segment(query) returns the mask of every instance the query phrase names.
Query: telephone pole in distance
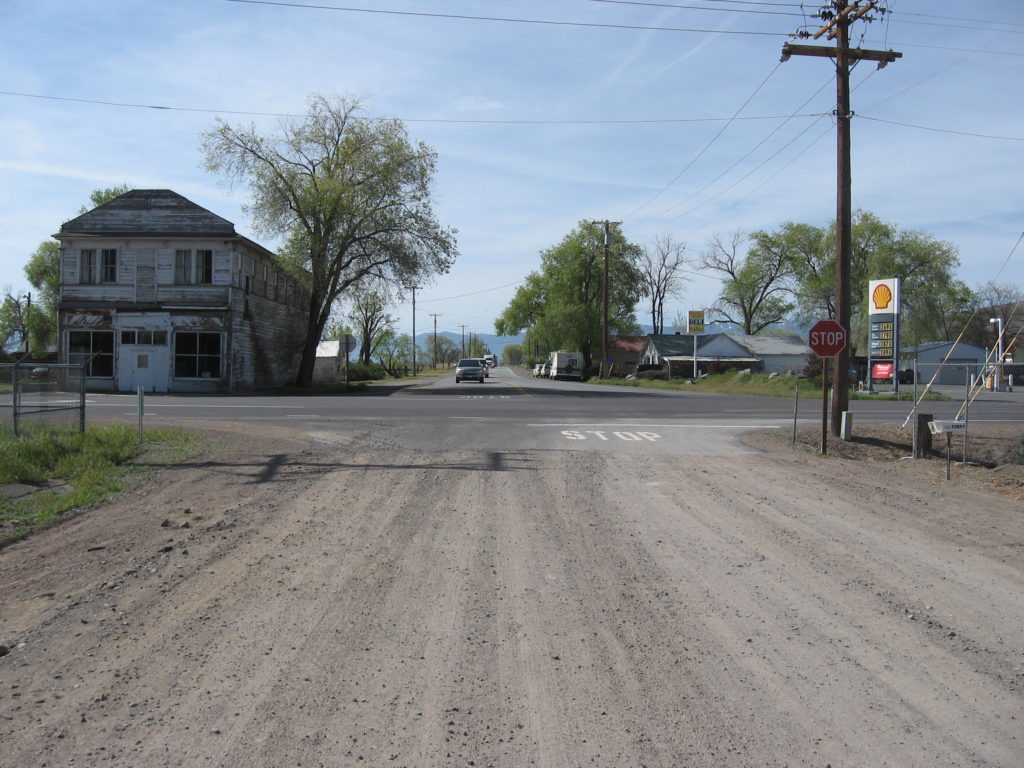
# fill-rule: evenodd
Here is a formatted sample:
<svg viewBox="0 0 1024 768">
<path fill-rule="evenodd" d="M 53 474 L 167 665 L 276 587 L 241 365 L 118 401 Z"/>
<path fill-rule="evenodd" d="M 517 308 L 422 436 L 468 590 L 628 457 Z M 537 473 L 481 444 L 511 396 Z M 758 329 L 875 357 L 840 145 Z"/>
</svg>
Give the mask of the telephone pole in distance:
<svg viewBox="0 0 1024 768">
<path fill-rule="evenodd" d="M 852 227 L 850 125 L 853 113 L 850 107 L 849 75 L 851 62 L 862 60 L 877 61 L 879 68 L 902 57 L 902 53 L 891 51 L 876 51 L 849 47 L 849 29 L 852 23 L 864 17 L 871 11 L 886 12 L 875 0 L 869 0 L 861 5 L 861 0 L 832 0 L 818 15 L 827 22 L 812 36 L 817 39 L 826 34 L 837 42 L 835 48 L 783 43 L 781 61 L 786 62 L 792 55 L 833 58 L 836 66 L 837 105 L 834 113 L 837 125 L 837 181 L 835 263 L 835 320 L 843 327 L 849 339 L 851 311 L 851 231 Z M 839 436 L 843 412 L 848 409 L 850 349 L 849 344 L 837 355 L 833 373 L 833 394 L 831 416 L 832 435 Z"/>
<path fill-rule="evenodd" d="M 603 225 L 604 236 L 603 241 L 604 256 L 602 290 L 602 302 L 603 306 L 602 321 L 602 357 L 600 365 L 601 378 L 607 377 L 607 362 L 609 358 L 608 341 L 609 309 L 609 248 L 611 240 L 610 226 L 622 224 L 622 222 L 602 221 L 592 221 L 591 224 L 595 225 L 599 224 Z"/>
</svg>

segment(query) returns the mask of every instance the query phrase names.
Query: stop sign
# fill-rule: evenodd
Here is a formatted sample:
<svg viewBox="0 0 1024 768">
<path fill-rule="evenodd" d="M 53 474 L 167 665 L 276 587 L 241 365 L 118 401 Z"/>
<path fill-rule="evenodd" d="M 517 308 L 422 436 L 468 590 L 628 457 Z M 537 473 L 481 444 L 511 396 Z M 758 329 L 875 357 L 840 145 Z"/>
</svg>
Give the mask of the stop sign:
<svg viewBox="0 0 1024 768">
<path fill-rule="evenodd" d="M 827 319 L 818 321 L 809 331 L 808 345 L 820 357 L 834 357 L 846 347 L 847 338 L 845 329 L 836 321 Z"/>
</svg>

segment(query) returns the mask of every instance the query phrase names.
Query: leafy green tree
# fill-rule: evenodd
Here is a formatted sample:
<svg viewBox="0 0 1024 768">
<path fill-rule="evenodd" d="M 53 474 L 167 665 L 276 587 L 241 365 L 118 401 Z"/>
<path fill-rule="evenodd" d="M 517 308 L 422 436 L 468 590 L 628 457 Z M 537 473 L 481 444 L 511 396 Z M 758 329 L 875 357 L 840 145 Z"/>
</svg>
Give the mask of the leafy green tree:
<svg viewBox="0 0 1024 768">
<path fill-rule="evenodd" d="M 113 187 L 95 189 L 90 194 L 91 207 L 83 205 L 80 209 L 78 215 L 84 214 L 134 189 L 133 185 L 127 184 L 120 184 Z"/>
<path fill-rule="evenodd" d="M 711 318 L 734 323 L 740 326 L 745 334 L 752 335 L 786 318 L 796 305 L 792 300 L 793 261 L 788 252 L 762 232 L 755 232 L 750 237 L 752 244 L 745 256 L 740 253 L 745 238 L 737 232 L 728 242 L 715 235 L 701 259 L 701 267 L 722 279 L 722 292 L 710 310 Z"/>
<path fill-rule="evenodd" d="M 440 227 L 431 207 L 431 187 L 436 165 L 436 152 L 423 143 L 411 144 L 402 121 L 360 119 L 360 101 L 350 98 L 329 99 L 315 95 L 303 120 L 284 124 L 278 134 L 264 137 L 253 127 L 234 127 L 218 120 L 218 126 L 202 135 L 207 169 L 227 179 L 247 182 L 253 200 L 247 208 L 259 233 L 287 238 L 282 255 L 286 262 L 308 274 L 310 294 L 305 341 L 296 383 L 307 387 L 312 381 L 316 347 L 337 298 L 371 278 L 403 285 L 422 282 L 435 274 L 447 272 L 456 257 L 455 230 Z"/>
<path fill-rule="evenodd" d="M 508 344 L 503 349 L 502 353 L 503 363 L 509 366 L 521 366 L 525 357 L 525 352 L 522 346 L 514 344 Z"/>
<path fill-rule="evenodd" d="M 389 375 L 397 377 L 402 375 L 412 367 L 412 340 L 409 334 L 398 334 L 394 328 L 388 328 L 381 333 L 379 340 L 374 350 L 376 361 Z"/>
<path fill-rule="evenodd" d="M 358 295 L 348 317 L 353 326 L 360 345 L 359 360 L 365 364 L 370 364 L 371 358 L 380 342 L 383 334 L 389 331 L 393 333 L 397 320 L 387 312 L 388 303 L 382 290 L 368 290 Z"/>
<path fill-rule="evenodd" d="M 24 268 L 25 276 L 34 289 L 29 302 L 28 296 L 16 297 L 8 290 L 4 302 L 8 307 L 8 311 L 0 315 L 0 334 L 8 339 L 8 344 L 13 343 L 23 347 L 27 336 L 28 346 L 35 355 L 56 347 L 57 341 L 60 288 L 59 259 L 61 246 L 54 240 L 42 241 L 30 257 Z M 91 206 L 81 206 L 78 215 L 83 214 L 131 190 L 132 185 L 122 184 L 109 188 L 95 189 L 89 195 Z M 17 329 L 7 324 L 16 317 L 19 324 Z M 21 308 L 14 312 L 15 303 Z"/>
<path fill-rule="evenodd" d="M 900 279 L 902 312 L 901 343 L 905 346 L 955 337 L 965 321 L 965 313 L 972 305 L 972 291 L 953 275 L 959 263 L 955 247 L 922 232 L 903 230 L 869 212 L 856 211 L 851 229 L 851 348 L 865 348 L 867 340 L 867 295 L 869 280 L 895 277 Z M 750 327 L 763 326 L 771 315 L 783 320 L 787 304 L 791 307 L 795 319 L 806 324 L 822 318 L 835 318 L 835 226 L 819 227 L 804 223 L 786 222 L 773 231 L 757 231 L 750 235 L 755 268 L 750 273 L 735 269 L 736 260 L 721 257 L 726 248 L 717 248 L 717 271 L 727 276 L 724 297 L 740 307 L 730 319 L 737 318 L 753 306 L 759 290 L 771 287 L 772 302 L 760 321 Z M 733 277 L 733 272 L 748 278 L 742 281 Z M 741 266 L 749 271 L 750 264 L 742 261 Z"/>
<path fill-rule="evenodd" d="M 580 352 L 587 368 L 601 348 L 603 313 L 604 229 L 595 224 L 582 220 L 559 244 L 543 252 L 540 271 L 531 273 L 495 322 L 496 331 L 502 335 L 515 335 L 526 331 L 528 346 L 536 345 L 542 353 L 561 348 Z M 609 334 L 633 334 L 638 329 L 634 309 L 639 300 L 646 295 L 647 287 L 638 264 L 642 248 L 627 241 L 617 224 L 610 228 L 609 263 Z"/>
</svg>

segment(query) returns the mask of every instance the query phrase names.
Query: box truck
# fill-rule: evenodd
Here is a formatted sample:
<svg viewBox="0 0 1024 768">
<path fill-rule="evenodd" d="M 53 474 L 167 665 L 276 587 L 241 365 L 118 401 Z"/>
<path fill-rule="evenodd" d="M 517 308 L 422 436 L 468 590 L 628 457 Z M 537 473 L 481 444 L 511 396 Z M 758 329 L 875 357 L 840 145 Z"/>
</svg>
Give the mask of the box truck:
<svg viewBox="0 0 1024 768">
<path fill-rule="evenodd" d="M 556 379 L 572 379 L 583 380 L 582 356 L 577 352 L 558 351 L 551 353 L 550 360 L 550 369 L 549 378 Z"/>
</svg>

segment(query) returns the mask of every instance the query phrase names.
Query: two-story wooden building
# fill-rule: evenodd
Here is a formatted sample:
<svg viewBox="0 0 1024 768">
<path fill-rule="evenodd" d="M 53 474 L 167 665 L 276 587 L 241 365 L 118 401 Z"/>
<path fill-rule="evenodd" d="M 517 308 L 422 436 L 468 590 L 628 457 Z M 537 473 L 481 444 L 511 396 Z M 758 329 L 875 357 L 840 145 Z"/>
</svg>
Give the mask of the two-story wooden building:
<svg viewBox="0 0 1024 768">
<path fill-rule="evenodd" d="M 295 378 L 304 339 L 308 292 L 302 281 L 278 267 L 271 252 L 236 232 L 233 224 L 170 190 L 133 190 L 64 224 L 55 236 L 60 242 L 61 301 L 59 319 L 60 359 L 69 362 L 87 361 L 87 387 L 93 391 L 136 391 L 213 393 L 250 391 L 282 385 Z"/>
</svg>

